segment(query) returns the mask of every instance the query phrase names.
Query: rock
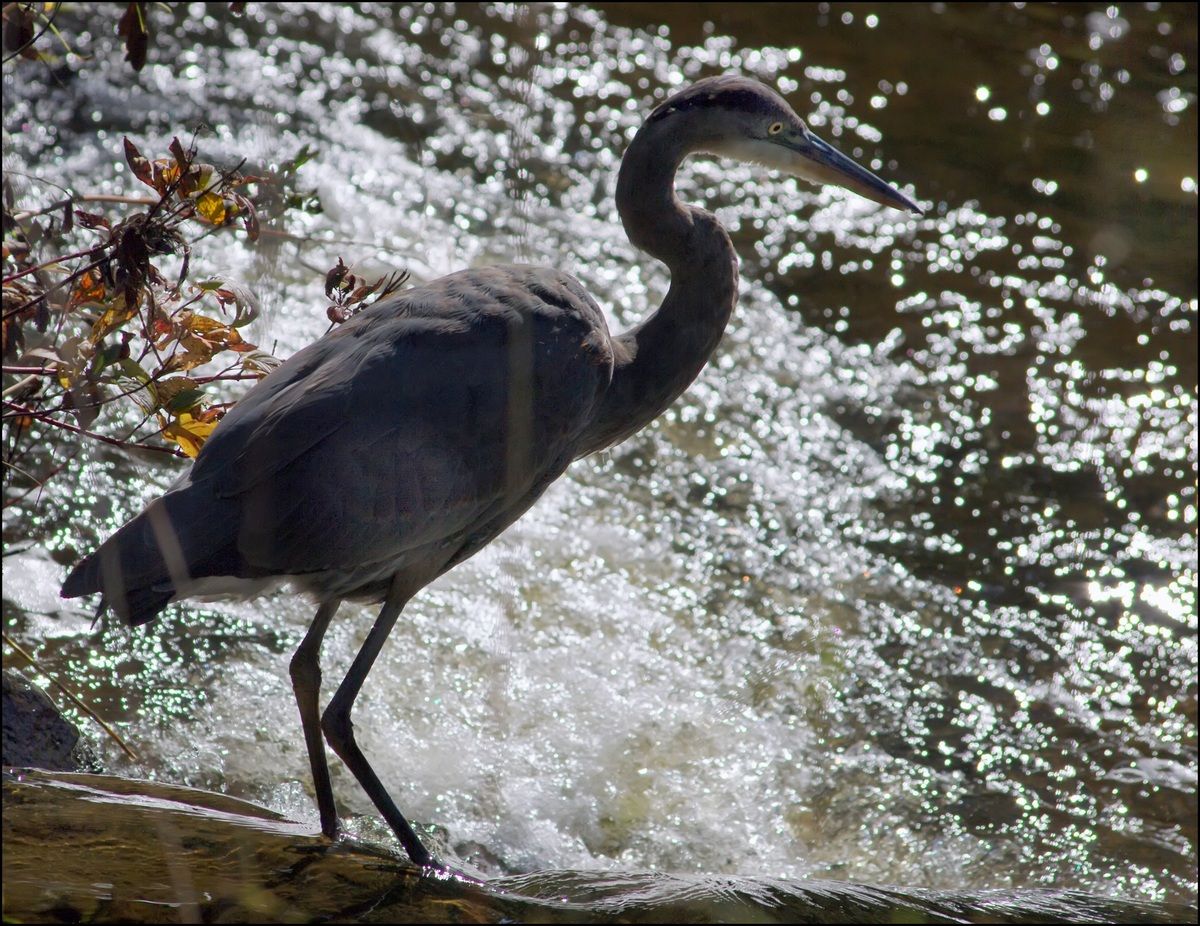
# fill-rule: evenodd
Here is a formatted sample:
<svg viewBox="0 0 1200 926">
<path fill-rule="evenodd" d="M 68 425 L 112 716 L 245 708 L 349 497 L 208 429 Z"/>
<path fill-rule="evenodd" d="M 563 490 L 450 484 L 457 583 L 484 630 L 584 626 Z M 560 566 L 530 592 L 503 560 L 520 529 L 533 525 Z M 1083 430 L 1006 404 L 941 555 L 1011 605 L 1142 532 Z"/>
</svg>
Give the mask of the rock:
<svg viewBox="0 0 1200 926">
<path fill-rule="evenodd" d="M 31 767 L 62 771 L 97 771 L 100 763 L 87 747 L 79 742 L 80 731 L 63 717 L 49 697 L 43 691 L 16 672 L 3 670 L 3 718 L 2 763 L 6 766 Z"/>
</svg>

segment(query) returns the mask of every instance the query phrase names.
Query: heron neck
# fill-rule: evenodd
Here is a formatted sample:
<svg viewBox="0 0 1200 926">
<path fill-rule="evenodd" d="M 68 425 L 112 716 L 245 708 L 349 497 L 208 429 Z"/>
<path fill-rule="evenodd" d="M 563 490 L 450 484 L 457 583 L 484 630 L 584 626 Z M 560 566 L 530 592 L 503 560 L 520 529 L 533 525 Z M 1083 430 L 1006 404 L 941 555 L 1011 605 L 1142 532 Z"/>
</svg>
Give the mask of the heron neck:
<svg viewBox="0 0 1200 926">
<path fill-rule="evenodd" d="M 730 238 L 713 215 L 682 203 L 674 193 L 675 172 L 689 150 L 667 138 L 659 136 L 653 123 L 641 128 L 622 160 L 617 189 L 617 208 L 630 241 L 668 266 L 671 272 L 671 286 L 661 306 L 641 323 L 613 338 L 615 357 L 613 378 L 579 456 L 619 443 L 657 418 L 695 379 L 717 347 L 736 303 L 738 263 Z"/>
</svg>

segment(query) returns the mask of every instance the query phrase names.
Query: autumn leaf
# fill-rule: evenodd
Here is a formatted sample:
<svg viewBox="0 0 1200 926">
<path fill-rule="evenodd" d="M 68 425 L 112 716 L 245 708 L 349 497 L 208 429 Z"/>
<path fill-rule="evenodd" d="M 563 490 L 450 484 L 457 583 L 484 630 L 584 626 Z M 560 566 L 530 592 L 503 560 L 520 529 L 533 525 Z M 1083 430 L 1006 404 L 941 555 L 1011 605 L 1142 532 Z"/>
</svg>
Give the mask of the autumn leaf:
<svg viewBox="0 0 1200 926">
<path fill-rule="evenodd" d="M 196 387 L 191 389 L 184 389 L 179 392 L 168 402 L 163 405 L 166 410 L 173 413 L 178 413 L 195 410 L 205 398 L 204 392 Z"/>
<path fill-rule="evenodd" d="M 22 53 L 30 47 L 36 38 L 35 29 L 35 21 L 32 4 L 5 4 L 4 11 L 3 45 L 5 52 Z"/>
<path fill-rule="evenodd" d="M 91 359 L 89 379 L 94 379 L 100 376 L 109 366 L 129 357 L 130 351 L 129 342 L 133 336 L 128 332 L 123 332 L 121 340 L 117 343 L 109 343 L 99 348 Z"/>
<path fill-rule="evenodd" d="M 244 340 L 236 330 L 230 329 L 226 345 L 228 349 L 241 353 L 248 353 L 257 350 L 257 345 L 251 343 Z"/>
<path fill-rule="evenodd" d="M 222 197 L 212 192 L 205 192 L 198 197 L 196 204 L 196 211 L 200 216 L 213 225 L 222 225 L 226 218 L 226 207 Z"/>
<path fill-rule="evenodd" d="M 251 289 L 244 284 L 234 281 L 217 281 L 217 286 L 208 288 L 220 304 L 223 311 L 232 304 L 234 308 L 234 318 L 230 325 L 235 328 L 242 327 L 259 316 L 260 306 L 257 298 Z"/>
<path fill-rule="evenodd" d="M 250 241 L 255 243 L 258 239 L 260 234 L 260 227 L 256 211 L 253 206 L 249 201 L 244 200 L 245 210 L 243 217 L 243 226 Z"/>
<path fill-rule="evenodd" d="M 102 275 L 97 268 L 84 272 L 77 281 L 69 300 L 69 307 L 75 307 L 85 303 L 94 302 L 98 303 L 103 302 L 106 294 L 106 287 Z"/>
<path fill-rule="evenodd" d="M 180 173 L 186 172 L 191 163 L 191 158 L 188 152 L 185 151 L 177 136 L 172 138 L 168 148 L 175 161 Z"/>
<path fill-rule="evenodd" d="M 226 329 L 226 325 L 215 319 L 202 315 L 186 312 L 180 314 L 178 321 L 186 330 L 200 334 L 205 334 Z"/>
<path fill-rule="evenodd" d="M 160 193 L 164 192 L 166 188 L 175 183 L 181 177 L 181 172 L 178 164 L 162 160 L 157 160 L 153 163 L 158 167 L 158 176 L 161 186 Z"/>
<path fill-rule="evenodd" d="M 189 412 L 183 412 L 176 418 L 163 426 L 161 433 L 165 439 L 178 444 L 183 452 L 190 457 L 195 459 L 204 443 L 219 424 L 217 420 L 205 420 L 201 417 L 194 416 Z"/>
<path fill-rule="evenodd" d="M 194 164 L 189 163 L 189 167 L 183 178 L 179 190 L 181 196 L 191 197 L 195 194 L 205 191 L 212 185 L 213 175 L 217 172 L 213 165 L 206 163 Z"/>
<path fill-rule="evenodd" d="M 19 320 L 13 316 L 4 318 L 0 327 L 0 350 L 4 357 L 16 356 L 25 343 L 24 336 Z"/>
<path fill-rule="evenodd" d="M 253 373 L 260 376 L 265 376 L 281 364 L 280 360 L 267 352 L 256 349 L 245 355 L 241 361 L 241 368 L 243 372 Z"/>
<path fill-rule="evenodd" d="M 124 150 L 127 162 L 135 177 L 149 186 L 156 187 L 150 162 L 143 156 L 135 145 L 126 137 L 124 141 Z"/>
<path fill-rule="evenodd" d="M 238 331 L 226 324 L 210 317 L 188 313 L 181 321 L 182 326 L 189 332 L 216 347 L 215 352 L 226 349 L 244 352 L 256 349 L 255 346 L 244 340 Z M 187 335 L 180 338 L 181 343 L 185 342 Z"/>
<path fill-rule="evenodd" d="M 81 379 L 85 368 L 94 354 L 94 348 L 90 342 L 78 337 L 73 337 L 65 340 L 58 347 L 58 353 L 61 361 L 55 368 L 56 377 L 60 385 L 65 389 L 70 389 L 77 381 Z"/>
<path fill-rule="evenodd" d="M 136 308 L 131 308 L 122 294 L 118 294 L 111 305 L 93 325 L 89 338 L 91 344 L 96 344 L 108 334 L 122 325 L 136 314 Z"/>
<path fill-rule="evenodd" d="M 193 335 L 183 335 L 178 339 L 183 352 L 178 352 L 172 355 L 162 367 L 163 371 L 172 372 L 190 370 L 211 360 L 216 351 L 216 346 L 200 337 Z"/>
<path fill-rule="evenodd" d="M 343 282 L 349 273 L 349 269 L 345 264 L 341 257 L 339 256 L 337 265 L 327 273 L 325 283 L 325 291 L 327 298 L 332 300 L 335 298 L 334 293 L 344 290 Z M 349 277 L 353 281 L 353 275 Z"/>
<path fill-rule="evenodd" d="M 75 209 L 75 218 L 81 226 L 90 229 L 103 228 L 107 230 L 111 228 L 110 222 L 103 215 L 86 212 L 80 209 Z"/>
</svg>

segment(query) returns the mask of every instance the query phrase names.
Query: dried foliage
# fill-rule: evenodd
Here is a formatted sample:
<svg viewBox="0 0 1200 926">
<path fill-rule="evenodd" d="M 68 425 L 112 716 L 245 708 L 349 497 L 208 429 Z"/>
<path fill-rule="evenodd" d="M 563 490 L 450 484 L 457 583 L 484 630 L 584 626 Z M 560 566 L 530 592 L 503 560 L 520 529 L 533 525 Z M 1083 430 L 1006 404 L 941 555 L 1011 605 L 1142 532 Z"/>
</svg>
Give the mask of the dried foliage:
<svg viewBox="0 0 1200 926">
<path fill-rule="evenodd" d="M 47 42 L 38 42 L 45 36 L 53 34 L 66 46 L 66 39 L 55 30 L 55 20 L 66 4 L 55 2 L 10 2 L 3 5 L 3 28 L 4 64 L 16 57 L 53 64 L 54 56 L 47 48 Z M 94 5 L 93 13 L 119 15 L 115 25 L 115 32 L 122 40 L 126 58 L 133 71 L 140 71 L 146 63 L 151 37 L 149 14 L 152 4 L 144 2 L 130 2 L 126 4 Z M 227 5 L 230 15 L 241 15 L 244 3 L 232 3 Z"/>
<path fill-rule="evenodd" d="M 327 310 L 327 316 L 333 325 L 344 323 L 368 305 L 386 298 L 401 289 L 409 279 L 409 274 L 405 271 L 394 272 L 371 283 L 359 280 L 339 258 L 337 265 L 326 275 L 325 292 L 330 304 Z"/>
<path fill-rule="evenodd" d="M 223 170 L 199 160 L 196 149 L 173 138 L 166 157 L 151 160 L 126 137 L 123 155 L 132 174 L 154 192 L 149 198 L 74 194 L 36 211 L 21 211 L 8 178 L 4 181 L 3 242 L 4 488 L 17 476 L 36 487 L 61 467 L 27 464 L 28 451 L 57 428 L 113 444 L 195 457 L 229 406 L 205 389 L 213 381 L 262 378 L 278 361 L 245 338 L 241 330 L 257 316 L 257 303 L 243 286 L 218 278 L 189 282 L 192 248 L 206 235 L 220 229 L 240 230 L 252 243 L 260 237 L 259 212 L 275 217 L 292 208 L 314 209 L 315 198 L 295 188 L 296 171 L 314 152 L 307 148 L 267 177 L 242 174 L 239 168 Z M 361 285 L 340 259 L 327 278 L 327 291 L 345 320 L 371 300 L 392 292 L 403 283 L 403 275 Z M 140 409 L 140 423 L 122 438 L 90 430 L 107 405 L 133 401 Z M 81 208 L 104 202 L 110 214 Z M 160 268 L 169 257 L 174 265 L 170 279 Z"/>
</svg>

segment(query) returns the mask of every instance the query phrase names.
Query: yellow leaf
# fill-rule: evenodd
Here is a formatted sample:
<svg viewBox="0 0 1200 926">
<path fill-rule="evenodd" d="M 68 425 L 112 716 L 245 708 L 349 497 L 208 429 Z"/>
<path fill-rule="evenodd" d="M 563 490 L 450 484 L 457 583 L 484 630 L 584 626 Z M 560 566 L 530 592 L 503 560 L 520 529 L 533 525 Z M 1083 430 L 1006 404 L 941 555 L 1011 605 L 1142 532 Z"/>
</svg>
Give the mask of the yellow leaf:
<svg viewBox="0 0 1200 926">
<path fill-rule="evenodd" d="M 226 342 L 228 349 L 238 352 L 247 353 L 257 349 L 256 345 L 244 340 L 236 330 L 231 328 Z"/>
<path fill-rule="evenodd" d="M 181 319 L 181 323 L 188 329 L 193 332 L 203 334 L 221 329 L 225 329 L 226 325 L 219 321 L 205 316 L 188 313 L 187 316 Z"/>
<path fill-rule="evenodd" d="M 220 225 L 224 223 L 226 218 L 226 211 L 223 197 L 211 192 L 206 192 L 197 199 L 196 210 L 204 219 L 214 225 Z"/>
<path fill-rule="evenodd" d="M 206 316 L 190 315 L 180 323 L 191 333 L 211 345 L 214 354 L 227 349 L 245 352 L 256 348 L 244 340 L 237 330 L 224 323 Z M 187 340 L 185 335 L 180 341 Z"/>
<path fill-rule="evenodd" d="M 188 412 L 184 412 L 171 422 L 164 426 L 161 433 L 164 438 L 179 445 L 185 454 L 192 458 L 196 457 L 204 443 L 218 425 L 219 421 L 201 421 Z"/>
</svg>

